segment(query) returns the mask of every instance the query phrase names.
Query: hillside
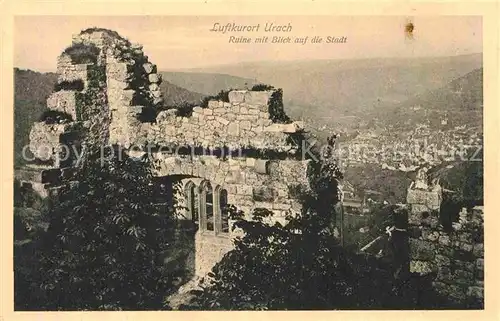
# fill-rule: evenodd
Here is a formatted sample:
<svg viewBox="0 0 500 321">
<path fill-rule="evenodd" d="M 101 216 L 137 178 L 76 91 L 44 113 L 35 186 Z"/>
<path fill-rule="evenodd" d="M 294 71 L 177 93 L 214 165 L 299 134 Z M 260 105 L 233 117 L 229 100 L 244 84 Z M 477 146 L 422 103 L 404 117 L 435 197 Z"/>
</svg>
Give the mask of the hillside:
<svg viewBox="0 0 500 321">
<path fill-rule="evenodd" d="M 245 88 L 247 86 L 251 87 L 254 84 L 259 83 L 254 79 L 238 77 L 220 73 L 208 73 L 186 72 L 176 72 L 162 71 L 161 73 L 164 80 L 168 81 L 170 83 L 187 89 L 191 91 L 208 95 L 212 95 L 216 94 L 222 90 Z"/>
<path fill-rule="evenodd" d="M 14 138 L 15 164 L 19 165 L 23 163 L 21 151 L 22 153 L 22 147 L 29 143 L 29 132 L 33 122 L 37 121 L 46 107 L 46 100 L 52 91 L 57 80 L 57 75 L 54 73 L 42 73 L 29 70 L 23 70 L 18 68 L 14 68 L 14 118 L 14 131 L 15 129 Z M 198 103 L 203 99 L 204 95 L 199 93 L 190 91 L 173 84 L 167 81 L 163 81 L 160 87 L 164 96 L 166 106 L 173 106 L 182 103 L 187 103 L 194 104 Z"/>
<path fill-rule="evenodd" d="M 416 95 L 401 104 L 397 104 L 387 110 L 379 112 L 375 112 L 371 117 L 378 117 L 387 123 L 396 127 L 413 126 L 419 122 L 423 122 L 427 119 L 431 119 L 431 125 L 439 125 L 440 118 L 447 117 L 450 126 L 459 126 L 464 124 L 481 126 L 482 122 L 483 104 L 483 68 L 478 68 L 450 82 L 446 85 L 436 90 L 430 90 L 424 93 Z"/>
<path fill-rule="evenodd" d="M 198 104 L 206 96 L 200 93 L 191 91 L 176 85 L 164 80 L 160 85 L 161 90 L 164 98 L 164 106 L 175 106 L 183 103 L 194 104 Z"/>
<path fill-rule="evenodd" d="M 201 77 L 202 73 L 223 73 L 248 79 L 256 79 L 261 82 L 283 88 L 285 107 L 292 117 L 308 116 L 321 123 L 329 123 L 337 117 L 349 115 L 362 115 L 374 109 L 383 109 L 405 101 L 419 94 L 442 87 L 473 70 L 482 67 L 482 54 L 460 56 L 428 58 L 387 58 L 303 61 L 283 62 L 261 62 L 243 63 L 187 70 L 193 73 L 189 81 L 196 83 L 203 82 L 196 77 Z M 183 87 L 194 91 L 186 82 Z M 307 111 L 314 107 L 314 116 Z"/>
<path fill-rule="evenodd" d="M 14 70 L 14 147 L 15 165 L 19 165 L 23 163 L 22 156 L 22 147 L 29 143 L 29 133 L 32 123 L 38 120 L 45 108 L 47 98 L 52 91 L 58 76 L 54 73 L 40 73 L 29 70 L 23 70 L 16 68 Z"/>
</svg>

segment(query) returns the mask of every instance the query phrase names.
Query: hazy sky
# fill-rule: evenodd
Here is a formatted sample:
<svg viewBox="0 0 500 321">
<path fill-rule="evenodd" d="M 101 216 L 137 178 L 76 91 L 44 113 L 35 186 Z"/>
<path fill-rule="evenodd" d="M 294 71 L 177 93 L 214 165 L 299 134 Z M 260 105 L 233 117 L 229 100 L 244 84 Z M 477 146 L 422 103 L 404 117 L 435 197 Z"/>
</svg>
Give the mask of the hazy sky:
<svg viewBox="0 0 500 321">
<path fill-rule="evenodd" d="M 336 59 L 379 57 L 438 56 L 447 56 L 482 52 L 482 17 L 466 16 L 391 17 L 355 16 L 204 16 L 131 16 L 124 17 L 112 16 L 30 16 L 28 17 L 16 17 L 14 31 L 15 44 L 14 49 L 14 63 L 16 67 L 32 69 L 42 71 L 55 70 L 57 57 L 71 42 L 71 37 L 83 29 L 96 26 L 115 30 L 132 42 L 143 44 L 145 53 L 162 70 L 199 67 L 248 61 L 273 60 Z M 239 44 L 229 43 L 229 36 L 247 36 L 253 38 L 266 35 L 272 39 L 272 36 L 309 37 L 307 44 Z M 261 25 L 258 32 L 234 32 L 224 33 L 210 31 L 216 22 L 222 25 L 233 22 L 239 25 Z M 325 42 L 327 36 L 340 37 L 347 36 L 347 43 L 339 44 L 313 44 L 309 42 L 313 36 L 323 37 Z M 284 25 L 291 23 L 292 32 L 264 32 L 265 23 Z M 414 24 L 414 36 L 411 40 L 405 36 L 404 27 L 409 20 Z"/>
</svg>

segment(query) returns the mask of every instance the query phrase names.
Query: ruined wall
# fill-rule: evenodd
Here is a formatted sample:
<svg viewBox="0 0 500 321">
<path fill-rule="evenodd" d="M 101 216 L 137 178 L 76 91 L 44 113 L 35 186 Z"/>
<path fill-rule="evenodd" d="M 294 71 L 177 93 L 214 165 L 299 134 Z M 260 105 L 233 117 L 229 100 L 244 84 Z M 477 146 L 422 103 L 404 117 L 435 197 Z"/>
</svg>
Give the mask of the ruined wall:
<svg viewBox="0 0 500 321">
<path fill-rule="evenodd" d="M 217 185 L 225 189 L 228 194 L 227 201 L 245 213 L 248 220 L 253 210 L 257 208 L 265 208 L 271 210 L 274 214 L 270 220 L 270 224 L 277 221 L 284 224 L 286 215 L 289 211 L 297 213 L 301 210 L 301 203 L 293 197 L 290 186 L 302 185 L 306 190 L 309 186 L 307 175 L 309 161 L 285 160 L 265 160 L 248 157 L 233 157 L 225 159 L 215 156 L 184 156 L 155 153 L 153 157 L 155 166 L 153 175 L 160 176 L 180 175 L 184 177 L 191 177 L 194 182 L 201 179 L 210 181 L 213 186 Z M 201 277 L 208 272 L 233 246 L 233 238 L 238 235 L 231 232 L 226 235 L 215 235 L 210 232 L 200 231 L 196 234 L 195 243 L 196 255 L 195 264 L 196 274 Z"/>
<path fill-rule="evenodd" d="M 308 183 L 306 174 L 310 161 L 281 160 L 273 161 L 275 165 L 270 172 L 261 171 L 258 165 L 262 160 L 247 157 L 223 159 L 213 156 L 196 156 L 192 158 L 188 156 L 178 156 L 155 154 L 153 156 L 155 165 L 154 172 L 155 176 L 185 175 L 205 179 L 215 184 L 223 186 L 228 192 L 228 203 L 236 205 L 247 214 L 255 208 L 266 208 L 274 211 L 277 218 L 283 218 L 288 210 L 300 211 L 301 207 L 298 201 L 293 199 L 288 186 L 301 184 L 308 189 Z"/>
<path fill-rule="evenodd" d="M 65 161 L 61 161 L 64 152 L 61 147 L 70 143 L 80 147 L 84 143 L 95 146 L 120 145 L 132 155 L 148 152 L 153 159 L 153 171 L 157 177 L 181 176 L 207 180 L 228 192 L 228 202 L 250 215 L 254 208 L 267 208 L 275 213 L 273 220 L 284 222 L 287 211 L 299 212 L 302 208 L 291 191 L 295 187 L 300 186 L 307 191 L 309 162 L 299 157 L 303 126 L 301 122 L 278 123 L 272 120 L 279 118 L 271 113 L 283 113 L 281 95 L 275 90 L 257 91 L 235 90 L 228 93 L 228 101 L 209 101 L 207 108 L 194 107 L 191 114 L 182 117 L 174 107 L 164 111 L 163 98 L 160 89 L 161 77 L 140 46 L 131 43 L 113 31 L 89 29 L 73 37 L 71 46 L 58 57 L 58 85 L 63 87 L 51 94 L 47 101 L 47 109 L 67 114 L 71 118 L 55 123 L 41 121 L 34 124 L 30 134 L 30 148 L 37 160 L 44 163 L 42 168 L 30 164 L 18 173 L 25 183 L 35 184 L 40 193 L 47 196 L 46 190 L 57 187 L 76 167 L 74 156 Z M 231 248 L 233 235 L 216 235 L 199 231 L 195 236 L 196 270 L 198 275 L 204 275 Z M 219 154 L 204 154 L 208 150 L 219 150 Z M 185 149 L 179 153 L 181 147 L 189 149 L 189 154 Z"/>
<path fill-rule="evenodd" d="M 291 152 L 294 147 L 288 140 L 290 135 L 303 130 L 303 125 L 300 121 L 289 124 L 272 123 L 269 107 L 274 91 L 230 91 L 229 96 L 229 102 L 217 101 L 210 101 L 207 108 L 194 107 L 191 117 L 176 116 L 176 110 L 169 110 L 160 112 L 155 123 L 143 128 L 142 139 L 149 142 L 153 141 L 166 146 L 173 145 L 200 146 L 212 148 L 227 147 L 231 149 L 245 148 L 264 149 L 269 149 L 274 151 Z"/>
<path fill-rule="evenodd" d="M 408 203 L 413 207 L 409 219 L 410 272 L 426 275 L 431 274 L 434 278 L 433 285 L 436 291 L 442 295 L 460 303 L 471 304 L 475 306 L 482 305 L 484 294 L 484 268 L 483 211 L 482 207 L 476 207 L 468 212 L 465 208 L 461 212 L 459 221 L 453 223 L 451 229 L 445 229 L 440 222 L 439 210 L 429 211 L 432 206 L 441 197 L 437 193 L 425 192 L 420 191 L 420 193 L 408 193 Z"/>
</svg>

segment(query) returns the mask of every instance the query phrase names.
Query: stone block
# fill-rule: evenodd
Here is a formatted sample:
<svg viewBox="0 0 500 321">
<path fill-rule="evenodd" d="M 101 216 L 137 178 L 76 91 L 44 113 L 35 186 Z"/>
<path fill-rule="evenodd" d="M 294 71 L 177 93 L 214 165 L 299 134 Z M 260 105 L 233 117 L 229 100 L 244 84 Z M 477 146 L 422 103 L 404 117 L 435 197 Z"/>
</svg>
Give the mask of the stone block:
<svg viewBox="0 0 500 321">
<path fill-rule="evenodd" d="M 255 160 L 256 162 L 255 158 L 246 158 L 245 163 L 246 161 L 246 166 L 249 167 L 253 167 L 255 164 Z"/>
<path fill-rule="evenodd" d="M 440 235 L 439 239 L 439 243 L 443 245 L 448 246 L 451 244 L 450 239 L 451 238 L 447 235 Z"/>
<path fill-rule="evenodd" d="M 111 104 L 112 101 L 118 101 L 122 104 L 126 106 L 128 106 L 132 105 L 134 97 L 136 93 L 135 90 L 130 89 L 128 90 L 119 91 L 118 96 L 111 95 L 110 96 L 108 92 L 108 100 Z"/>
<path fill-rule="evenodd" d="M 237 194 L 240 195 L 253 195 L 253 187 L 249 185 L 238 185 L 237 188 Z"/>
<path fill-rule="evenodd" d="M 114 78 L 108 78 L 107 81 L 107 86 L 108 90 L 118 89 L 119 90 L 123 90 L 129 88 L 130 84 L 126 81 L 113 79 Z"/>
<path fill-rule="evenodd" d="M 215 109 L 219 107 L 219 101 L 215 100 L 210 100 L 208 103 L 208 108 L 213 109 Z"/>
<path fill-rule="evenodd" d="M 50 95 L 47 100 L 47 108 L 53 110 L 63 112 L 69 114 L 75 121 L 79 119 L 76 109 L 77 91 L 69 91 L 63 90 L 61 91 L 55 92 Z"/>
<path fill-rule="evenodd" d="M 151 91 L 155 91 L 160 90 L 160 86 L 156 83 L 152 83 L 148 85 L 148 89 Z"/>
<path fill-rule="evenodd" d="M 128 64 L 124 63 L 108 63 L 106 66 L 106 75 L 108 79 L 113 79 L 119 81 L 127 81 L 131 78 L 133 74 L 132 75 L 131 69 Z"/>
<path fill-rule="evenodd" d="M 249 104 L 252 105 L 267 106 L 272 93 L 271 91 L 246 91 L 244 101 Z"/>
<path fill-rule="evenodd" d="M 439 254 L 435 256 L 435 261 L 438 266 L 450 266 L 451 262 L 450 258 L 442 255 L 440 255 Z"/>
<path fill-rule="evenodd" d="M 437 231 L 427 230 L 429 229 L 424 229 L 422 232 L 422 236 L 423 238 L 432 242 L 434 242 L 438 240 L 439 238 L 439 234 Z"/>
<path fill-rule="evenodd" d="M 229 102 L 232 103 L 241 103 L 245 101 L 245 94 L 247 91 L 240 90 L 236 90 L 234 91 L 230 91 L 228 94 Z"/>
<path fill-rule="evenodd" d="M 228 120 L 223 118 L 224 117 L 216 117 L 216 120 L 221 124 L 225 126 L 229 124 L 229 121 Z"/>
<path fill-rule="evenodd" d="M 151 73 L 153 74 L 149 74 L 148 77 L 149 82 L 154 83 L 159 83 L 157 84 L 161 83 L 161 75 L 156 73 Z"/>
<path fill-rule="evenodd" d="M 415 239 L 411 239 L 409 240 L 410 248 L 410 257 L 415 260 L 419 260 L 430 261 L 434 259 L 435 255 L 435 246 L 433 243 L 426 241 Z"/>
<path fill-rule="evenodd" d="M 253 115 L 259 115 L 260 111 L 257 109 L 253 108 L 249 108 L 248 110 L 248 114 Z"/>
<path fill-rule="evenodd" d="M 475 271 L 475 265 L 473 262 L 463 261 L 454 261 L 454 266 L 459 269 L 472 273 Z"/>
<path fill-rule="evenodd" d="M 411 260 L 410 263 L 410 272 L 416 273 L 424 275 L 424 274 L 428 274 L 433 272 L 435 268 L 431 262 L 425 261 L 415 260 Z"/>
<path fill-rule="evenodd" d="M 277 192 L 274 188 L 267 186 L 256 186 L 258 187 L 253 187 L 253 191 L 252 192 L 254 201 L 263 202 L 272 202 L 278 197 Z"/>
<path fill-rule="evenodd" d="M 61 135 L 67 131 L 68 131 L 69 127 L 67 124 L 46 124 L 42 122 L 38 122 L 33 124 L 29 135 L 30 141 L 29 148 L 36 158 L 42 160 L 47 161 L 56 157 L 56 152 L 60 146 L 61 142 Z"/>
<path fill-rule="evenodd" d="M 264 132 L 283 132 L 283 124 L 274 123 L 270 125 L 265 127 L 264 130 Z"/>
<path fill-rule="evenodd" d="M 286 211 L 291 209 L 291 204 L 283 203 L 273 203 L 273 209 L 278 210 Z"/>
<path fill-rule="evenodd" d="M 484 272 L 484 259 L 480 258 L 476 260 L 476 266 L 479 270 L 483 270 Z"/>
<path fill-rule="evenodd" d="M 467 296 L 470 297 L 480 299 L 484 299 L 484 287 L 478 286 L 472 286 L 467 288 Z"/>
<path fill-rule="evenodd" d="M 143 64 L 143 68 L 144 70 L 147 74 L 156 73 L 157 70 L 156 65 L 153 64 L 148 62 Z"/>
<path fill-rule="evenodd" d="M 237 122 L 233 122 L 229 124 L 227 130 L 228 135 L 233 136 L 239 136 L 240 134 L 240 130 L 239 123 Z"/>
<path fill-rule="evenodd" d="M 469 285 L 473 284 L 474 280 L 474 274 L 470 272 L 462 270 L 455 270 L 453 274 L 453 279 L 454 283 L 465 285 Z"/>
<path fill-rule="evenodd" d="M 467 252 L 471 252 L 473 250 L 473 246 L 470 244 L 462 242 L 459 242 L 458 247 L 462 250 Z"/>
<path fill-rule="evenodd" d="M 245 130 L 250 130 L 251 126 L 251 125 L 250 121 L 240 121 L 240 129 Z"/>
<path fill-rule="evenodd" d="M 433 282 L 433 285 L 437 292 L 444 296 L 448 296 L 454 300 L 461 301 L 465 300 L 466 296 L 465 292 L 461 287 L 453 285 L 446 284 L 441 282 Z"/>
<path fill-rule="evenodd" d="M 478 243 L 473 246 L 473 254 L 477 257 L 484 257 L 484 244 L 482 243 Z"/>
</svg>

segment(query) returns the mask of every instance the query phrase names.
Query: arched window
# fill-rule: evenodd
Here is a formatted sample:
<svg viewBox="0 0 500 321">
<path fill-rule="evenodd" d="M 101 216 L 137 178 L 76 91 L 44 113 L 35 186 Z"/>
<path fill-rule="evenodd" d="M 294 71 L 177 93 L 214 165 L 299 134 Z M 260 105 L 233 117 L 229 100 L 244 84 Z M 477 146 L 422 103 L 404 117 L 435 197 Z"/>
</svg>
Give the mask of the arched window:
<svg viewBox="0 0 500 321">
<path fill-rule="evenodd" d="M 219 212 L 221 216 L 221 229 L 220 229 L 222 233 L 229 233 L 229 222 L 228 201 L 228 195 L 227 190 L 223 189 L 219 191 Z"/>
<path fill-rule="evenodd" d="M 194 223 L 198 223 L 199 213 L 198 215 L 199 209 L 199 203 L 198 190 L 195 184 L 191 180 L 185 184 L 184 192 L 186 204 L 185 203 L 186 209 L 186 218 L 193 221 Z"/>
<path fill-rule="evenodd" d="M 214 221 L 215 217 L 214 216 L 214 204 L 213 189 L 210 183 L 206 183 L 203 187 L 204 200 L 205 202 L 204 206 L 205 222 L 206 230 L 210 231 L 214 231 L 215 224 Z"/>
</svg>

